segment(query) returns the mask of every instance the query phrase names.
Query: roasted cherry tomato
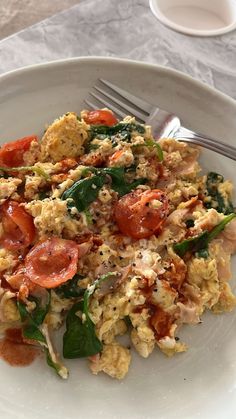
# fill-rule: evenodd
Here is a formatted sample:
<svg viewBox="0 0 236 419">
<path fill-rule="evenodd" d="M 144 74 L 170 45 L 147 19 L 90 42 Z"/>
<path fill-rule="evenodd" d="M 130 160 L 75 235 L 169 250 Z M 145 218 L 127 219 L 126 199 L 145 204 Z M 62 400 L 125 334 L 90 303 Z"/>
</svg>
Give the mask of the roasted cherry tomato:
<svg viewBox="0 0 236 419">
<path fill-rule="evenodd" d="M 19 203 L 15 201 L 7 201 L 1 206 L 0 215 L 3 227 L 3 234 L 0 239 L 0 243 L 6 248 L 10 250 L 17 250 L 29 246 L 33 242 L 35 235 L 35 229 L 33 219 L 31 215 L 29 215 Z"/>
<path fill-rule="evenodd" d="M 118 121 L 114 115 L 110 111 L 104 110 L 95 110 L 87 113 L 87 114 L 84 118 L 85 122 L 91 125 L 102 125 L 111 126 L 115 125 Z"/>
<path fill-rule="evenodd" d="M 28 297 L 29 292 L 33 292 L 37 286 L 35 285 L 25 273 L 25 270 L 24 265 L 19 265 L 12 275 L 8 276 L 7 277 L 7 281 L 11 288 L 15 290 L 20 290 L 22 286 L 25 286 L 27 289 L 27 293 L 26 297 Z"/>
<path fill-rule="evenodd" d="M 118 163 L 117 162 L 119 163 L 119 159 L 121 158 L 124 153 L 124 151 L 122 150 L 118 150 L 116 151 L 108 158 L 109 164 L 109 166 L 114 166 Z"/>
<path fill-rule="evenodd" d="M 122 233 L 135 239 L 147 238 L 154 234 L 160 232 L 162 226 L 168 214 L 168 200 L 165 193 L 161 190 L 155 189 L 153 190 L 148 190 L 144 191 L 140 190 L 136 190 L 130 193 L 125 195 L 116 203 L 114 211 L 114 216 L 119 228 Z"/>
<path fill-rule="evenodd" d="M 0 148 L 0 166 L 7 167 L 17 167 L 23 165 L 24 161 L 23 160 L 23 156 L 26 151 L 29 150 L 32 141 L 38 141 L 37 136 L 33 135 L 34 136 L 30 136 L 19 139 L 5 144 Z"/>
<path fill-rule="evenodd" d="M 77 244 L 73 241 L 54 237 L 53 238 L 49 238 L 44 241 L 40 242 L 33 247 L 27 255 L 25 259 L 25 272 L 32 282 L 44 288 L 54 288 L 72 278 L 77 273 L 77 265 L 79 252 Z"/>
</svg>

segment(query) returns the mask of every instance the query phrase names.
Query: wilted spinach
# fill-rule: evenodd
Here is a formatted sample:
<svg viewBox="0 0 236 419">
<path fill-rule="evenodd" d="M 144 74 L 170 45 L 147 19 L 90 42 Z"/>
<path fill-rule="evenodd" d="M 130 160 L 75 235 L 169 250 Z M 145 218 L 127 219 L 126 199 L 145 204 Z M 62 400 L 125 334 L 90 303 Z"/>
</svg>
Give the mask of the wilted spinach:
<svg viewBox="0 0 236 419">
<path fill-rule="evenodd" d="M 233 213 L 228 215 L 217 225 L 210 231 L 205 231 L 198 236 L 187 239 L 179 243 L 174 244 L 173 247 L 174 251 L 182 258 L 188 251 L 193 253 L 198 252 L 198 256 L 206 258 L 207 254 L 208 245 L 220 232 L 224 230 L 225 226 L 236 217 L 236 213 Z"/>
<path fill-rule="evenodd" d="M 87 177 L 76 182 L 68 189 L 62 194 L 62 200 L 68 199 L 68 208 L 76 207 L 79 212 L 85 211 L 88 206 L 97 198 L 99 191 L 104 184 L 108 182 L 107 175 L 111 176 L 111 188 L 117 192 L 121 196 L 129 192 L 137 187 L 137 186 L 146 182 L 146 179 L 142 178 L 136 180 L 130 183 L 126 181 L 125 175 L 125 171 L 124 167 L 120 167 L 102 168 L 98 169 L 93 167 L 86 169 L 86 175 L 88 171 L 93 172 L 93 174 L 91 177 Z"/>
<path fill-rule="evenodd" d="M 83 211 L 97 198 L 99 191 L 105 183 L 106 179 L 105 175 L 94 175 L 87 178 L 81 179 L 73 184 L 73 185 L 62 194 L 62 199 L 65 200 L 69 198 L 68 207 L 76 207 L 79 212 Z"/>
<path fill-rule="evenodd" d="M 102 351 L 102 344 L 96 335 L 95 326 L 90 317 L 89 312 L 89 301 L 90 297 L 98 286 L 104 281 L 108 279 L 112 276 L 116 275 L 116 272 L 109 272 L 98 279 L 85 291 L 83 300 L 75 304 L 68 313 L 66 321 L 66 331 L 63 337 L 63 356 L 66 358 L 78 358 L 92 356 Z"/>
<path fill-rule="evenodd" d="M 226 200 L 222 195 L 219 190 L 219 186 L 224 182 L 224 177 L 221 175 L 217 173 L 213 172 L 209 172 L 207 176 L 206 184 L 207 194 L 206 198 L 204 200 L 204 206 L 207 208 L 214 208 L 219 212 L 226 214 L 229 214 L 235 211 L 232 203 L 230 200 Z"/>
<path fill-rule="evenodd" d="M 37 175 L 45 178 L 45 180 L 50 180 L 50 176 L 40 167 L 36 166 L 23 166 L 19 167 L 10 167 L 12 168 L 6 167 L 0 167 L 0 171 L 1 171 L 8 174 L 10 172 L 33 172 L 37 174 Z"/>
<path fill-rule="evenodd" d="M 119 135 L 119 139 L 123 140 L 124 141 L 130 141 L 132 132 L 137 132 L 141 134 L 145 134 L 145 127 L 142 125 L 135 123 L 119 123 L 117 124 L 112 126 L 100 125 L 91 125 L 90 128 L 90 138 L 91 140 L 95 138 L 101 139 L 110 138 L 116 135 Z M 116 138 L 112 138 L 113 141 Z"/>
<path fill-rule="evenodd" d="M 124 167 L 110 167 L 112 168 L 108 168 L 100 169 L 101 172 L 107 174 L 111 177 L 112 181 L 111 188 L 117 192 L 119 196 L 122 196 L 128 193 L 137 187 L 138 185 L 147 183 L 145 178 L 141 178 L 137 179 L 130 183 L 126 181 L 125 176 L 125 171 Z"/>
<path fill-rule="evenodd" d="M 60 364 L 53 361 L 49 348 L 48 343 L 48 339 L 43 332 L 42 327 L 43 322 L 48 311 L 50 306 L 50 293 L 48 293 L 48 301 L 43 305 L 39 298 L 30 296 L 28 299 L 36 304 L 35 308 L 32 312 L 28 312 L 26 305 L 19 301 L 17 303 L 18 308 L 23 325 L 22 330 L 23 337 L 27 339 L 39 342 L 42 346 L 46 355 L 47 364 L 55 370 L 60 377 L 65 378 L 67 377 L 67 369 Z"/>
<path fill-rule="evenodd" d="M 158 143 L 157 141 L 154 141 L 150 139 L 149 139 L 145 141 L 145 144 L 146 146 L 155 148 L 156 150 L 159 161 L 163 161 L 163 152 L 161 147 Z"/>
<path fill-rule="evenodd" d="M 75 298 L 83 296 L 85 289 L 80 287 L 79 288 L 78 282 L 85 277 L 79 274 L 75 274 L 73 278 L 62 285 L 56 288 L 55 287 L 55 291 L 60 297 L 65 298 Z"/>
<path fill-rule="evenodd" d="M 30 301 L 35 303 L 36 305 L 35 309 L 31 312 L 28 312 L 25 305 L 20 301 L 17 302 L 18 307 L 21 319 L 24 324 L 23 327 L 23 335 L 25 338 L 35 340 L 41 342 L 46 343 L 46 340 L 39 327 L 43 322 L 46 315 L 49 309 L 50 303 L 50 294 L 48 294 L 48 301 L 43 307 L 41 304 L 39 299 L 35 297 L 29 297 Z"/>
</svg>

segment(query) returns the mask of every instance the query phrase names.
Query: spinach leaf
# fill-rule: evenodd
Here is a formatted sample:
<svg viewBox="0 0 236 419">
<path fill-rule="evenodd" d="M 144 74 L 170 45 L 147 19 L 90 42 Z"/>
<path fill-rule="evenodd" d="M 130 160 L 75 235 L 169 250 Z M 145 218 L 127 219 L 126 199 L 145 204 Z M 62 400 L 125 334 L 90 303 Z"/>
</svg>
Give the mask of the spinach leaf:
<svg viewBox="0 0 236 419">
<path fill-rule="evenodd" d="M 206 252 L 208 248 L 208 244 L 222 231 L 223 231 L 226 225 L 232 220 L 236 217 L 236 213 L 231 213 L 233 214 L 228 215 L 217 225 L 210 231 L 205 231 L 198 236 L 184 240 L 181 242 L 173 245 L 174 251 L 182 258 L 185 254 L 185 253 L 189 251 L 193 253 L 197 251 L 200 257 L 206 257 Z"/>
<path fill-rule="evenodd" d="M 92 225 L 93 224 L 93 220 L 92 215 L 88 208 L 87 207 L 84 211 L 84 212 L 86 219 L 88 225 Z"/>
<path fill-rule="evenodd" d="M 52 359 L 52 355 L 50 354 L 49 349 L 45 348 L 46 359 L 48 366 L 54 369 L 55 371 L 61 378 L 66 379 L 68 378 L 68 372 L 67 368 L 62 365 L 61 363 L 57 362 Z"/>
<path fill-rule="evenodd" d="M 173 247 L 175 252 L 181 257 L 183 257 L 187 251 L 193 252 L 194 253 L 207 246 L 208 232 L 209 231 L 204 231 L 204 232 L 199 235 L 200 236 L 190 238 L 182 241 L 182 242 L 174 244 Z"/>
<path fill-rule="evenodd" d="M 150 139 L 149 139 L 145 141 L 145 144 L 146 146 L 156 148 L 157 155 L 160 162 L 163 161 L 164 155 L 163 157 L 163 152 L 161 147 L 158 143 L 157 141 L 154 141 Z"/>
<path fill-rule="evenodd" d="M 112 181 L 111 188 L 117 192 L 119 196 L 122 196 L 128 193 L 132 190 L 136 188 L 138 185 L 147 183 L 145 178 L 136 179 L 135 181 L 134 181 L 130 183 L 127 182 L 125 178 L 125 171 L 124 167 L 110 167 L 112 168 L 108 168 L 100 169 L 101 173 L 103 173 L 107 174 L 111 177 Z"/>
<path fill-rule="evenodd" d="M 31 296 L 29 298 L 30 301 L 35 302 L 36 306 L 34 310 L 30 314 L 24 304 L 20 301 L 17 302 L 18 309 L 20 314 L 21 320 L 23 323 L 22 331 L 23 335 L 26 339 L 33 340 L 39 342 L 39 344 L 43 346 L 44 351 L 46 355 L 47 364 L 55 370 L 59 376 L 63 378 L 67 378 L 68 374 L 67 368 L 63 366 L 58 362 L 53 360 L 54 357 L 56 361 L 56 356 L 53 352 L 51 343 L 49 341 L 49 336 L 44 332 L 42 324 L 49 309 L 50 303 L 50 293 L 48 293 L 48 302 L 43 306 L 39 299 Z"/>
<path fill-rule="evenodd" d="M 92 356 L 102 351 L 102 344 L 96 335 L 95 326 L 90 317 L 89 312 L 89 299 L 99 284 L 112 276 L 116 275 L 116 272 L 109 272 L 101 277 L 93 283 L 93 285 L 86 289 L 83 300 L 75 304 L 68 313 L 66 321 L 66 331 L 63 337 L 63 356 L 70 359 L 74 358 L 78 358 Z M 78 311 L 80 315 L 77 315 Z"/>
<path fill-rule="evenodd" d="M 219 212 L 226 214 L 229 214 L 235 211 L 232 203 L 229 199 L 225 199 L 219 191 L 219 187 L 224 181 L 224 180 L 223 176 L 217 173 L 213 172 L 209 172 L 207 176 L 206 184 L 207 192 L 208 194 L 204 200 L 204 206 L 207 208 L 214 208 Z"/>
<path fill-rule="evenodd" d="M 61 198 L 64 200 L 69 198 L 68 205 L 69 208 L 75 206 L 79 212 L 85 211 L 88 206 L 97 198 L 99 191 L 102 187 L 107 181 L 106 175 L 110 176 L 112 181 L 111 184 L 112 189 L 116 191 L 121 197 L 137 187 L 138 185 L 146 183 L 146 179 L 144 178 L 137 179 L 130 183 L 126 181 L 125 176 L 125 171 L 124 167 L 117 167 L 105 168 L 97 169 L 93 167 L 89 168 L 89 167 L 85 169 L 84 175 L 85 173 L 86 175 L 89 171 L 94 173 L 94 175 L 80 180 L 76 182 L 68 189 L 63 193 Z"/>
<path fill-rule="evenodd" d="M 126 315 L 124 318 L 125 323 L 127 328 L 133 327 L 132 326 L 132 322 L 129 315 Z"/>
<path fill-rule="evenodd" d="M 43 200 L 47 198 L 48 198 L 48 196 L 47 192 L 43 191 L 41 191 L 40 190 L 39 195 L 38 199 L 40 200 Z"/>
<path fill-rule="evenodd" d="M 12 168 L 4 167 L 0 167 L 0 171 L 8 173 L 9 172 L 24 172 L 31 171 L 37 174 L 37 175 L 45 178 L 45 180 L 50 180 L 50 176 L 41 168 L 37 166 L 23 166 L 19 167 L 10 167 Z"/>
<path fill-rule="evenodd" d="M 90 128 L 90 136 L 91 140 L 95 138 L 101 139 L 110 138 L 112 137 L 112 141 L 115 141 L 115 135 L 119 135 L 119 139 L 123 140 L 124 141 L 130 141 L 132 132 L 136 131 L 141 134 L 145 134 L 145 127 L 142 125 L 135 123 L 119 123 L 113 126 L 99 125 L 91 125 Z"/>
<path fill-rule="evenodd" d="M 0 171 L 0 178 L 5 178 L 6 179 L 10 177 L 11 176 L 7 174 L 9 173 L 3 172 L 1 174 L 1 168 Z"/>
<path fill-rule="evenodd" d="M 105 183 L 106 178 L 105 175 L 94 175 L 87 178 L 81 179 L 73 184 L 72 186 L 63 193 L 61 199 L 65 200 L 69 198 L 68 207 L 76 207 L 79 212 L 83 211 L 97 198 L 99 191 Z"/>
<path fill-rule="evenodd" d="M 80 288 L 78 284 L 79 281 L 84 278 L 82 275 L 78 274 L 76 274 L 72 279 L 68 281 L 64 284 L 54 289 L 54 290 L 57 294 L 63 298 L 75 298 L 83 296 L 85 290 L 84 288 Z"/>
<path fill-rule="evenodd" d="M 224 230 L 225 226 L 236 217 L 236 214 L 234 213 L 232 213 L 224 217 L 224 219 L 209 232 L 208 231 L 209 236 L 208 238 L 208 242 L 212 241 L 214 238 L 218 236 L 220 232 Z"/>
<path fill-rule="evenodd" d="M 66 323 L 66 327 L 67 329 L 63 337 L 63 354 L 64 358 L 70 358 L 68 359 L 77 358 L 91 356 L 101 351 L 102 349 L 102 345 L 96 335 L 95 331 L 95 327 L 92 321 L 88 315 L 84 322 L 76 313 L 80 311 L 82 317 L 83 307 L 83 302 L 78 302 L 72 307 L 67 316 Z"/>
<path fill-rule="evenodd" d="M 99 147 L 99 144 L 97 144 L 87 143 L 85 147 L 85 152 L 86 154 L 92 152 L 90 151 L 94 151 L 98 149 L 99 149 L 100 145 Z"/>
<path fill-rule="evenodd" d="M 202 249 L 197 252 L 196 253 L 196 257 L 201 258 L 207 259 L 209 255 L 209 252 L 207 248 L 203 249 Z"/>
<path fill-rule="evenodd" d="M 34 340 L 45 343 L 45 338 L 41 331 L 39 327 L 43 322 L 46 315 L 49 309 L 50 303 L 50 295 L 48 292 L 48 301 L 45 306 L 42 306 L 39 299 L 35 297 L 30 296 L 28 299 L 36 304 L 35 308 L 30 314 L 27 310 L 25 305 L 20 301 L 17 302 L 18 309 L 20 314 L 21 320 L 24 323 L 22 331 L 23 335 L 25 338 Z"/>
</svg>

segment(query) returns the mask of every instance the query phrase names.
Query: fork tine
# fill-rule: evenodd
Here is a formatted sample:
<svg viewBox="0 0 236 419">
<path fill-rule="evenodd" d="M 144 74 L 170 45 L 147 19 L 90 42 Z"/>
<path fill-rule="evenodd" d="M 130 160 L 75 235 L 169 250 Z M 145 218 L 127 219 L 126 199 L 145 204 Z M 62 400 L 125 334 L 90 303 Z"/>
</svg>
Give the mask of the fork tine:
<svg viewBox="0 0 236 419">
<path fill-rule="evenodd" d="M 97 100 L 103 104 L 101 105 L 105 105 L 106 106 L 116 114 L 114 115 L 121 117 L 123 119 L 126 115 L 126 114 L 114 106 L 108 103 L 102 99 L 99 99 L 95 94 L 91 93 L 89 94 L 94 97 Z M 85 100 L 83 101 L 87 104 L 94 110 L 98 109 L 98 105 L 96 105 L 93 103 L 87 100 Z"/>
<path fill-rule="evenodd" d="M 122 97 L 126 99 L 132 104 L 139 108 L 141 111 L 146 112 L 147 115 L 149 115 L 153 109 L 155 107 L 153 106 L 142 99 L 133 95 L 108 81 L 104 79 L 99 79 L 99 81 L 103 84 L 108 87 L 116 93 L 120 95 Z"/>
<path fill-rule="evenodd" d="M 97 108 L 97 106 L 91 102 L 87 100 L 84 100 L 84 103 L 87 105 L 89 105 L 87 106 L 93 110 L 96 110 Z"/>
<path fill-rule="evenodd" d="M 132 116 L 134 116 L 138 119 L 144 123 L 147 116 L 147 115 L 138 111 L 134 108 L 114 97 L 108 93 L 104 90 L 96 86 L 93 88 L 100 93 L 102 93 L 102 95 L 110 99 L 116 104 L 120 106 L 122 108 Z"/>
</svg>

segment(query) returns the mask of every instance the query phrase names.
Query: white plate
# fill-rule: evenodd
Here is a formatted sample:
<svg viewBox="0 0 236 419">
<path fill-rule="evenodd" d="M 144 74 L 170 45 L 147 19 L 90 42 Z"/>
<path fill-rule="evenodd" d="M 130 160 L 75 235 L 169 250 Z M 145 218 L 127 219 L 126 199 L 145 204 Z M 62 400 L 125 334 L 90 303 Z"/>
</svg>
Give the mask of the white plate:
<svg viewBox="0 0 236 419">
<path fill-rule="evenodd" d="M 195 419 L 223 418 L 232 419 L 236 417 L 236 313 L 217 316 L 209 314 L 203 315 L 203 324 L 193 327 L 184 327 L 180 335 L 190 347 L 188 352 L 169 359 L 156 350 L 150 358 L 146 360 L 134 354 L 128 377 L 121 382 L 115 381 L 102 374 L 95 376 L 91 375 L 84 360 L 75 360 L 67 363 L 71 372 L 68 382 L 61 381 L 45 364 L 43 359 L 38 360 L 32 365 L 26 368 L 13 368 L 0 361 L 0 418 L 5 419 L 63 419 L 68 418 L 127 419 L 155 418 L 162 419 Z M 99 76 L 106 78 L 153 103 L 177 113 L 189 127 L 223 139 L 233 145 L 236 131 L 236 104 L 233 100 L 182 74 L 169 69 L 147 64 L 116 59 L 90 58 L 80 58 L 34 66 L 9 73 L 0 77 L 0 141 L 2 142 L 33 133 L 42 134 L 44 125 L 62 113 L 69 111 L 78 111 L 84 107 L 83 100 Z M 203 152 L 202 162 L 205 168 L 215 170 L 234 180 L 235 174 L 235 163 L 211 152 Z"/>
</svg>

